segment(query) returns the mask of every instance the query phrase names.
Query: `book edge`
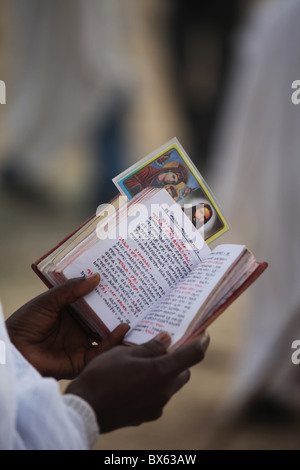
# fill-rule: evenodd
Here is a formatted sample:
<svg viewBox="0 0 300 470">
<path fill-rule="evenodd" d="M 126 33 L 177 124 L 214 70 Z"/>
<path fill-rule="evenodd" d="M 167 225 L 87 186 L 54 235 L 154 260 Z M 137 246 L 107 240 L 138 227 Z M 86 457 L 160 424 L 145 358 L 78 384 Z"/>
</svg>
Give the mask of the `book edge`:
<svg viewBox="0 0 300 470">
<path fill-rule="evenodd" d="M 196 337 L 201 333 L 205 331 L 207 327 L 215 321 L 237 298 L 255 282 L 266 269 L 268 266 L 268 262 L 257 262 L 258 264 L 257 268 L 253 272 L 244 282 L 238 289 L 234 291 L 232 295 L 222 304 L 218 307 L 215 311 L 201 326 L 182 341 L 180 340 L 172 346 L 169 350 L 170 352 L 176 349 L 192 339 Z"/>
</svg>

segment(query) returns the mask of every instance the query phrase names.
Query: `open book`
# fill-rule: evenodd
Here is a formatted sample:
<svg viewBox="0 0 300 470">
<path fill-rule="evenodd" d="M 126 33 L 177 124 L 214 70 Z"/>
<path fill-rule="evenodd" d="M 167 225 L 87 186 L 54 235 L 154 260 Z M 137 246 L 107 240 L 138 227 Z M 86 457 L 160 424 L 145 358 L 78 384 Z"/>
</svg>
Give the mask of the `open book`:
<svg viewBox="0 0 300 470">
<path fill-rule="evenodd" d="M 141 344 L 162 331 L 166 331 L 173 337 L 170 349 L 174 349 L 202 331 L 240 295 L 267 267 L 267 263 L 259 263 L 245 246 L 225 244 L 218 246 L 212 251 L 182 209 L 172 198 L 166 190 L 150 188 L 143 191 L 129 201 L 123 196 L 116 197 L 111 204 L 104 205 L 99 212 L 33 265 L 33 269 L 49 287 L 57 285 L 67 279 L 99 272 L 102 279 L 95 290 L 74 304 L 75 309 L 83 320 L 104 337 L 120 323 L 127 322 L 131 328 L 125 337 L 125 343 Z"/>
</svg>

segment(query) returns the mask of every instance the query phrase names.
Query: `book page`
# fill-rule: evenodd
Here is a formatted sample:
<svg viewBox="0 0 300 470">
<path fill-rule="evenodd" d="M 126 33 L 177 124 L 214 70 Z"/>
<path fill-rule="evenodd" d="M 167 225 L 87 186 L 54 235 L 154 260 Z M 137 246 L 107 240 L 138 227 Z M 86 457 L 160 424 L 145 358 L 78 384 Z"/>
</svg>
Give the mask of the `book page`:
<svg viewBox="0 0 300 470">
<path fill-rule="evenodd" d="M 55 265 L 66 255 L 75 248 L 93 233 L 99 223 L 103 223 L 109 216 L 109 210 L 106 210 L 106 206 L 115 210 L 120 207 L 125 203 L 125 198 L 121 196 L 116 196 L 110 203 L 99 206 L 96 214 L 84 223 L 63 241 L 39 262 L 38 269 L 45 274 L 45 270 L 51 269 L 51 266 Z"/>
<path fill-rule="evenodd" d="M 151 310 L 126 336 L 126 341 L 139 344 L 149 340 L 152 337 L 162 331 L 166 331 L 171 335 L 172 341 L 171 346 L 179 340 L 185 333 L 190 324 L 194 321 L 195 317 L 199 318 L 199 310 L 205 306 L 209 301 L 213 292 L 220 284 L 227 275 L 231 268 L 241 256 L 246 248 L 240 245 L 221 245 L 216 248 L 186 276 L 184 280 L 179 281 L 175 287 L 160 303 L 155 305 Z"/>
<path fill-rule="evenodd" d="M 85 296 L 85 300 L 107 326 L 111 330 L 121 322 L 125 322 L 132 326 L 136 325 L 139 321 L 156 302 L 160 302 L 169 291 L 209 254 L 210 250 L 199 233 L 167 192 L 163 190 L 155 193 L 153 197 L 135 207 L 135 214 L 131 209 L 131 215 L 123 219 L 117 227 L 111 238 L 100 240 L 63 269 L 63 274 L 68 278 L 99 272 L 101 277 L 101 282 L 91 294 Z M 183 227 L 182 216 L 187 220 Z"/>
</svg>

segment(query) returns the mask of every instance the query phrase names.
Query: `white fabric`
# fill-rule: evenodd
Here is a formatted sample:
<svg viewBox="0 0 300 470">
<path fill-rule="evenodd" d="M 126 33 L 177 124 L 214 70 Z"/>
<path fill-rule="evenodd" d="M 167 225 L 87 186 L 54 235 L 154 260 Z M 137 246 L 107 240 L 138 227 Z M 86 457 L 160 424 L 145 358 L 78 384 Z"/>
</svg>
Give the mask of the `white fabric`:
<svg viewBox="0 0 300 470">
<path fill-rule="evenodd" d="M 71 450 L 81 450 L 90 449 L 98 437 L 98 429 L 93 409 L 84 400 L 71 394 L 62 396 L 57 381 L 50 378 L 43 378 L 24 358 L 9 341 L 0 305 L 0 342 L 1 346 L 0 369 L 0 449 L 16 450 L 21 449 L 46 450 L 62 449 Z"/>
<path fill-rule="evenodd" d="M 131 0 L 66 0 L 55 2 L 51 0 L 27 0 L 23 2 L 16 0 L 5 0 L 7 15 L 5 45 L 11 44 L 10 59 L 13 79 L 8 83 L 6 113 L 6 135 L 10 135 L 5 146 L 10 156 L 16 156 L 20 173 L 41 183 L 47 178 L 47 166 L 51 165 L 51 161 L 48 157 L 75 138 L 79 140 L 92 123 L 105 120 L 114 107 L 120 108 L 123 103 L 131 99 L 133 91 L 137 84 L 137 73 L 132 61 L 132 46 L 130 41 L 134 36 L 133 22 L 134 11 Z"/>
<path fill-rule="evenodd" d="M 300 381 L 294 377 L 300 373 L 291 361 L 291 344 L 294 339 L 300 339 L 300 291 L 299 287 L 300 271 L 300 138 L 300 107 L 292 103 L 292 82 L 300 78 L 300 2 L 296 0 L 274 0 L 265 2 L 255 10 L 242 31 L 235 39 L 237 50 L 236 59 L 216 141 L 212 170 L 212 176 L 216 175 L 213 184 L 214 190 L 232 227 L 230 238 L 231 242 L 246 243 L 260 261 L 269 261 L 269 268 L 249 291 L 251 300 L 245 334 L 241 347 L 237 353 L 239 361 L 233 393 L 236 406 L 262 389 L 275 393 L 296 406 L 300 406 Z"/>
</svg>

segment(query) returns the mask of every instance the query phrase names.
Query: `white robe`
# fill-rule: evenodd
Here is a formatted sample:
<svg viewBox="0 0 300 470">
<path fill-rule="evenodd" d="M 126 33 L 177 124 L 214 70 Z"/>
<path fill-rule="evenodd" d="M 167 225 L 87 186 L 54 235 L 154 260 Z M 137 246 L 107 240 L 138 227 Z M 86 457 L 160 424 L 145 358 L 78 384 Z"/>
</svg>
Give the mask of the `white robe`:
<svg viewBox="0 0 300 470">
<path fill-rule="evenodd" d="M 85 450 L 91 448 L 97 439 L 99 430 L 96 422 L 94 412 L 86 402 L 77 396 L 70 394 L 61 395 L 59 386 L 57 381 L 51 378 L 43 378 L 24 358 L 10 342 L 5 325 L 0 304 L 0 449 L 9 450 Z"/>
<path fill-rule="evenodd" d="M 4 43 L 7 50 L 10 74 L 7 84 L 7 103 L 2 135 L 3 145 L 2 153 L 10 158 L 15 158 L 20 172 L 27 180 L 42 185 L 47 179 L 47 171 L 52 170 L 51 157 L 71 142 L 82 142 L 90 128 L 95 122 L 99 125 L 107 119 L 114 108 L 119 109 L 130 101 L 137 83 L 137 71 L 133 64 L 131 51 L 132 45 L 134 18 L 132 4 L 132 0 L 66 0 L 55 2 L 51 0 L 27 0 L 23 2 L 16 0 L 5 0 L 6 14 L 5 28 L 6 34 Z"/>
<path fill-rule="evenodd" d="M 230 85 L 219 124 L 211 169 L 214 190 L 232 227 L 230 238 L 233 242 L 246 243 L 260 261 L 269 261 L 269 268 L 249 291 L 251 299 L 242 345 L 236 353 L 238 365 L 230 393 L 232 403 L 237 409 L 257 394 L 270 393 L 293 406 L 300 407 L 300 388 L 299 371 L 291 360 L 293 340 L 300 339 L 300 128 L 300 107 L 293 104 L 291 98 L 293 91 L 291 87 L 294 80 L 300 79 L 300 2 L 296 0 L 266 1 L 255 10 L 242 30 L 235 38 L 237 49 Z"/>
</svg>

